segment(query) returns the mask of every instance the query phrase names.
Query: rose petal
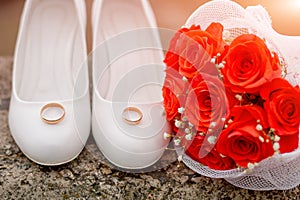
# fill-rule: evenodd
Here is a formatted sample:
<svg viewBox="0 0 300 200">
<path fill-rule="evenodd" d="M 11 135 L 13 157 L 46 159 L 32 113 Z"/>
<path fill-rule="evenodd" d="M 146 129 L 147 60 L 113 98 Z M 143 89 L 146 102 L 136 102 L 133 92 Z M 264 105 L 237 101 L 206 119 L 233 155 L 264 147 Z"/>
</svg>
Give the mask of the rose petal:
<svg viewBox="0 0 300 200">
<path fill-rule="evenodd" d="M 292 135 L 288 135 L 280 136 L 279 144 L 280 146 L 280 153 L 284 153 L 291 152 L 297 149 L 299 144 L 299 130 L 298 132 Z"/>
</svg>

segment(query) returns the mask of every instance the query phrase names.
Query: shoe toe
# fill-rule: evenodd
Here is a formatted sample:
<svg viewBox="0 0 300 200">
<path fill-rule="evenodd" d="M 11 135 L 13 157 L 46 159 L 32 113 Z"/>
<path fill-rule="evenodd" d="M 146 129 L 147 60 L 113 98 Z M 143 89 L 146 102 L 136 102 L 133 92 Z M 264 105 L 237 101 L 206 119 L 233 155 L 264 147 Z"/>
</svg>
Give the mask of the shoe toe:
<svg viewBox="0 0 300 200">
<path fill-rule="evenodd" d="M 123 118 L 122 113 L 128 108 L 125 104 L 119 103 L 104 103 L 99 101 L 94 104 L 94 109 L 92 122 L 94 138 L 100 150 L 111 163 L 118 167 L 129 169 L 140 169 L 148 167 L 155 163 L 162 155 L 169 142 L 170 141 L 163 138 L 163 133 L 170 131 L 170 127 L 165 118 L 162 105 L 160 104 L 142 104 L 136 105 L 136 108 L 140 109 L 143 114 L 143 117 L 140 123 L 135 125 L 126 123 Z"/>
<path fill-rule="evenodd" d="M 22 103 L 15 101 L 11 105 L 9 120 L 10 127 L 13 137 L 23 153 L 29 158 L 35 162 L 44 165 L 59 165 L 70 161 L 77 157 L 85 145 L 89 134 L 90 122 L 90 112 L 86 109 L 82 109 L 75 117 L 74 110 L 74 104 L 71 102 L 65 102 L 61 104 L 65 110 L 65 116 L 58 124 L 49 124 L 44 121 L 41 116 L 41 109 L 44 105 L 40 103 Z"/>
</svg>

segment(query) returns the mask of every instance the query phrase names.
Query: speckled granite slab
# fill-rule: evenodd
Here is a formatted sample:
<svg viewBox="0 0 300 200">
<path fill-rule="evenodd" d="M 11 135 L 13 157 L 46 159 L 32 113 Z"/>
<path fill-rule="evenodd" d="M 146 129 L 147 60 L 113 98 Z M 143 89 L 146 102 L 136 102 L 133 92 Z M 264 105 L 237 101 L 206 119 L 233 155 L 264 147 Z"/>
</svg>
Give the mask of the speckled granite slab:
<svg viewBox="0 0 300 200">
<path fill-rule="evenodd" d="M 11 89 L 11 76 L 13 59 L 10 57 L 0 57 L 0 155 L 0 199 L 109 199 L 217 199 L 291 199 L 300 200 L 300 186 L 291 190 L 285 191 L 271 191 L 263 192 L 253 191 L 237 188 L 220 179 L 212 179 L 198 175 L 180 163 L 176 162 L 169 166 L 154 172 L 139 174 L 134 174 L 122 172 L 112 169 L 97 157 L 99 153 L 93 142 L 89 143 L 77 159 L 67 164 L 56 167 L 46 167 L 35 164 L 26 158 L 18 148 L 10 134 L 7 120 L 9 100 Z"/>
</svg>

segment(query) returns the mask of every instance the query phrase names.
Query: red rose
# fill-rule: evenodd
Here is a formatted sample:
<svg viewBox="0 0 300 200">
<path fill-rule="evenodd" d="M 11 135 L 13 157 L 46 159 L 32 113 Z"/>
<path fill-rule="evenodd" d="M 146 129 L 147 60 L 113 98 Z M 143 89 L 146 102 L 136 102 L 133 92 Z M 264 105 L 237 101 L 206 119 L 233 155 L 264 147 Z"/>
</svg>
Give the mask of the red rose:
<svg viewBox="0 0 300 200">
<path fill-rule="evenodd" d="M 178 111 L 177 111 L 180 106 L 179 102 L 175 94 L 168 88 L 164 86 L 162 90 L 163 92 L 164 103 L 164 107 L 166 112 L 168 122 L 169 121 L 170 121 L 175 118 L 175 117 L 178 113 Z"/>
<path fill-rule="evenodd" d="M 225 66 L 222 71 L 223 73 L 225 86 L 231 88 L 232 91 L 238 93 L 247 93 L 258 94 L 262 85 L 272 80 L 272 79 L 280 77 L 281 73 L 278 56 L 274 52 L 274 57 L 270 52 L 264 41 L 255 35 L 249 34 L 244 34 L 234 39 L 230 45 L 226 55 L 225 54 L 224 61 L 226 62 Z"/>
<path fill-rule="evenodd" d="M 166 71 L 166 77 L 164 83 L 163 90 L 162 88 L 163 93 L 164 103 L 164 107 L 166 112 L 167 118 L 170 121 L 175 118 L 178 114 L 178 108 L 185 104 L 184 103 L 185 97 L 185 93 L 186 89 L 188 86 L 187 82 L 183 81 L 181 76 L 178 72 L 171 68 L 167 68 Z"/>
<path fill-rule="evenodd" d="M 226 118 L 226 116 L 229 110 L 224 85 L 218 77 L 202 74 L 204 75 L 199 75 L 193 79 L 190 86 L 190 90 L 186 99 L 185 114 L 186 117 L 196 128 L 199 131 L 207 132 L 208 129 L 211 128 L 217 129 L 223 127 L 223 123 L 222 118 Z"/>
<path fill-rule="evenodd" d="M 229 123 L 227 128 L 222 131 L 217 141 L 216 148 L 218 152 L 233 159 L 236 163 L 238 165 L 242 167 L 247 167 L 248 163 L 255 163 L 273 155 L 274 153 L 273 144 L 269 137 L 263 131 L 267 129 L 268 127 L 266 116 L 262 108 L 254 105 L 255 106 L 238 106 L 231 109 L 231 119 L 233 122 Z"/>
<path fill-rule="evenodd" d="M 225 43 L 222 39 L 223 26 L 218 23 L 212 23 L 205 31 L 201 30 L 199 26 L 193 26 L 189 29 L 182 29 L 177 33 L 175 35 L 171 42 L 169 49 L 166 55 L 165 62 L 168 66 L 178 69 L 181 75 L 187 77 L 185 78 L 191 79 L 200 72 L 203 72 L 211 74 L 217 74 L 217 70 L 215 66 L 211 61 L 211 58 L 224 50 Z"/>
<path fill-rule="evenodd" d="M 165 57 L 164 62 L 167 66 L 172 68 L 178 71 L 179 69 L 179 56 L 176 52 L 177 44 L 177 42 L 181 34 L 189 31 L 196 30 L 201 30 L 200 26 L 196 26 L 194 25 L 189 28 L 190 29 L 186 28 L 182 28 L 177 31 L 171 40 L 170 43 L 168 51 L 166 53 Z"/>
<path fill-rule="evenodd" d="M 205 137 L 198 135 L 196 136 L 195 136 L 192 142 L 186 150 L 185 153 L 192 158 L 192 159 L 205 165 L 212 169 L 219 170 L 227 170 L 235 168 L 236 166 L 234 162 L 231 158 L 221 156 L 213 147 L 213 150 L 210 146 L 206 146 L 206 144 L 204 144 L 204 141 Z"/>
<path fill-rule="evenodd" d="M 283 135 L 293 135 L 299 132 L 300 116 L 300 91 L 298 87 L 293 87 L 287 80 L 280 78 L 276 78 L 272 82 L 265 84 L 260 93 L 262 97 L 265 101 L 264 106 L 267 114 L 270 127 L 276 130 L 278 135 L 282 136 Z"/>
<path fill-rule="evenodd" d="M 296 134 L 280 136 L 279 144 L 280 150 L 279 148 L 280 153 L 286 153 L 291 152 L 297 149 L 299 145 L 299 132 L 294 133 Z"/>
</svg>

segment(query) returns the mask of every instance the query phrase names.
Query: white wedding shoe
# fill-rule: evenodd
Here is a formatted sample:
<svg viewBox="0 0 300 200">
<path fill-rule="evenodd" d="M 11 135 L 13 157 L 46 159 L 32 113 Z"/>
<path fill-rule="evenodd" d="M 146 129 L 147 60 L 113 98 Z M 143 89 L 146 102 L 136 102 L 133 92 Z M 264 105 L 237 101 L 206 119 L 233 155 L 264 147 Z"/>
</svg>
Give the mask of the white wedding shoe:
<svg viewBox="0 0 300 200">
<path fill-rule="evenodd" d="M 151 8 L 147 0 L 94 0 L 92 19 L 93 27 L 93 83 L 94 87 L 92 121 L 92 130 L 95 141 L 100 150 L 110 163 L 119 168 L 130 169 L 142 169 L 151 166 L 160 159 L 169 141 L 168 139 L 164 140 L 164 133 L 169 131 L 169 127 L 164 114 L 163 101 L 161 89 L 164 79 L 164 73 L 163 54 L 161 48 L 155 21 Z"/>
<path fill-rule="evenodd" d="M 39 164 L 46 165 L 58 165 L 68 162 L 77 157 L 84 147 L 90 132 L 90 112 L 88 70 L 86 63 L 85 23 L 86 23 L 85 5 L 83 0 L 27 0 L 23 12 L 15 51 L 15 55 L 13 75 L 13 85 L 9 116 L 9 124 L 12 135 L 17 144 L 25 155 L 30 159 Z"/>
</svg>

